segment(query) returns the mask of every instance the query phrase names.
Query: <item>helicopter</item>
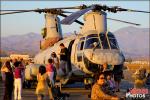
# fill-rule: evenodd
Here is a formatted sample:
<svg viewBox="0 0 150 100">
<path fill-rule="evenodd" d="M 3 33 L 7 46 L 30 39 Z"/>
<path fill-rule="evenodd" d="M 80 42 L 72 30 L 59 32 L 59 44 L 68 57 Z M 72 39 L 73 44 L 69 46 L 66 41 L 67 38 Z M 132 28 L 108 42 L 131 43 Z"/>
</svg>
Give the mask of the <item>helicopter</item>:
<svg viewBox="0 0 150 100">
<path fill-rule="evenodd" d="M 32 67 L 33 70 L 33 68 L 37 70 L 38 70 L 38 66 L 41 64 L 47 64 L 49 59 L 52 52 L 54 52 L 58 55 L 60 51 L 59 45 L 62 43 L 68 48 L 68 56 L 69 54 L 68 68 L 69 72 L 66 78 L 61 81 L 62 84 L 67 84 L 72 75 L 77 74 L 77 71 L 79 71 L 85 76 L 84 79 L 84 83 L 85 85 L 89 84 L 93 84 L 92 83 L 94 79 L 94 74 L 100 71 L 101 68 L 104 63 L 111 65 L 111 70 L 115 67 L 123 66 L 125 59 L 124 55 L 120 49 L 115 36 L 112 32 L 108 31 L 107 26 L 107 19 L 108 19 L 125 23 L 135 25 L 141 25 L 135 23 L 119 20 L 117 19 L 107 18 L 107 13 L 117 13 L 123 11 L 131 12 L 135 12 L 150 13 L 150 12 L 144 11 L 135 10 L 123 8 L 116 6 L 111 7 L 104 5 L 95 4 L 89 6 L 85 5 L 72 7 L 52 8 L 41 9 L 29 10 L 0 10 L 3 11 L 13 11 L 15 12 L 1 13 L 1 15 L 20 13 L 31 12 L 46 13 L 45 16 L 45 28 L 43 28 L 43 32 L 42 33 L 43 39 L 40 43 L 40 47 L 41 51 L 35 56 L 34 61 L 36 67 Z M 81 25 L 82 25 L 81 29 L 79 33 L 65 38 L 63 38 L 62 33 L 61 24 L 65 24 L 69 25 L 73 23 L 74 22 L 75 22 Z M 64 11 L 63 9 L 69 10 L 72 9 L 79 9 L 78 11 L 74 12 Z M 84 15 L 84 23 L 78 20 L 78 18 L 83 15 Z M 61 22 L 58 16 L 58 15 L 61 16 L 65 17 Z M 60 71 L 58 71 L 58 76 L 62 76 L 64 74 Z M 66 15 L 63 13 L 71 13 L 70 15 Z M 37 72 L 36 70 L 34 74 L 36 76 Z M 26 70 L 29 71 L 28 67 Z"/>
</svg>

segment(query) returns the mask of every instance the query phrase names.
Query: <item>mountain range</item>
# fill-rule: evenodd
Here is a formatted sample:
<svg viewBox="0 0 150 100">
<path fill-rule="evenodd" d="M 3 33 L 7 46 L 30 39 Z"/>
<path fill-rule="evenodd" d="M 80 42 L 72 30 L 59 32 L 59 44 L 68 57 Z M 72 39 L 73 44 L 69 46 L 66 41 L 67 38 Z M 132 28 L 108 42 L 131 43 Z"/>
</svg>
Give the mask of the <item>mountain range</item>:
<svg viewBox="0 0 150 100">
<path fill-rule="evenodd" d="M 121 49 L 125 55 L 126 57 L 137 58 L 149 58 L 149 41 L 150 43 L 149 38 L 150 40 L 149 28 L 138 28 L 130 26 L 129 27 L 125 27 L 118 30 L 112 33 L 116 34 L 115 35 L 117 39 L 119 45 Z M 1 37 L 1 54 L 0 56 L 7 56 L 12 53 L 14 53 L 29 54 L 31 56 L 33 56 L 39 52 L 40 50 L 40 41 L 42 38 L 43 37 L 39 34 L 35 33 L 28 33 L 24 35 L 16 35 L 5 37 Z M 63 35 L 67 36 L 67 33 Z"/>
<path fill-rule="evenodd" d="M 118 41 L 118 43 L 121 49 L 127 58 L 145 58 L 149 59 L 150 53 L 149 42 L 150 44 L 149 38 L 150 40 L 150 35 L 149 28 L 138 28 L 130 26 L 131 27 L 126 27 L 118 30 L 114 32 L 115 35 Z"/>
<path fill-rule="evenodd" d="M 35 33 L 27 33 L 29 34 L 19 35 L 14 35 L 6 37 L 1 37 L 1 56 L 6 56 L 13 53 L 25 54 L 29 54 L 30 56 L 34 56 L 35 54 L 39 52 L 40 48 L 40 41 L 42 38 L 43 37 L 39 34 Z"/>
</svg>

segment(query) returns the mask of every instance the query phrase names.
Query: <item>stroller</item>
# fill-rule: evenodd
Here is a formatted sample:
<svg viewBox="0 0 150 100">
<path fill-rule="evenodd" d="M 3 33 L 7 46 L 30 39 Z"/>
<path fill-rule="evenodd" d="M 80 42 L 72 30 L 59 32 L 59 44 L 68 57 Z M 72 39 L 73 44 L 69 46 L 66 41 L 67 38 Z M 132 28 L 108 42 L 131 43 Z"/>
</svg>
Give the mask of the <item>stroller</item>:
<svg viewBox="0 0 150 100">
<path fill-rule="evenodd" d="M 66 100 L 66 96 L 67 97 L 71 96 L 67 93 L 63 93 L 61 92 L 59 87 L 58 86 L 54 86 L 53 88 L 52 86 L 52 95 L 53 93 L 54 100 Z"/>
</svg>

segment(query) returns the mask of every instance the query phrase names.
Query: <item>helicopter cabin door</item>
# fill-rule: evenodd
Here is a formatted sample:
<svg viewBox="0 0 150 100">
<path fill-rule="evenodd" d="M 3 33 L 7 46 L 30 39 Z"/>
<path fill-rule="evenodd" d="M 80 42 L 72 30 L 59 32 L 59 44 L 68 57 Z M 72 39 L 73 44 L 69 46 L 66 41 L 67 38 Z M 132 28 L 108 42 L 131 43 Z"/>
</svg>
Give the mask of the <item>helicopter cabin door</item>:
<svg viewBox="0 0 150 100">
<path fill-rule="evenodd" d="M 77 45 L 77 62 L 79 63 L 83 61 L 83 50 L 85 37 L 84 37 L 80 38 L 80 39 Z"/>
</svg>

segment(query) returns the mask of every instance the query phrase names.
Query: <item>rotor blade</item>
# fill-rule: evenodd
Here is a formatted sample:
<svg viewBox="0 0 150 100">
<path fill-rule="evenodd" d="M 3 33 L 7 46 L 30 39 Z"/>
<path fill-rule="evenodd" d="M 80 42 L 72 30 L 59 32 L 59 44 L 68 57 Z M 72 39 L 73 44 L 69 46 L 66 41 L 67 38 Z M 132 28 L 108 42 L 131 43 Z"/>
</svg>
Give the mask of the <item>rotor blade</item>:
<svg viewBox="0 0 150 100">
<path fill-rule="evenodd" d="M 136 10 L 127 9 L 127 11 L 132 12 L 139 12 L 146 13 L 150 13 L 150 12 L 146 11 L 142 11 Z"/>
<path fill-rule="evenodd" d="M 96 7 L 94 5 L 90 7 L 82 10 L 80 10 L 70 15 L 61 21 L 62 24 L 69 24 L 70 25 L 71 24 L 82 15 L 89 11 L 90 10 L 94 9 Z"/>
<path fill-rule="evenodd" d="M 75 22 L 81 25 L 84 25 L 84 23 L 80 21 L 76 20 L 75 21 Z M 58 14 L 63 17 L 67 17 L 67 15 L 60 13 L 62 14 Z"/>
<path fill-rule="evenodd" d="M 12 14 L 21 13 L 30 12 L 32 11 L 17 11 L 15 12 L 10 12 L 4 13 L 0 13 L 0 15 Z"/>
<path fill-rule="evenodd" d="M 50 10 L 55 9 L 80 9 L 82 7 L 80 6 L 77 6 L 73 7 L 65 7 L 53 8 L 45 8 Z M 42 10 L 46 10 L 44 9 L 36 9 L 34 10 L 0 10 L 1 11 L 33 11 Z"/>
<path fill-rule="evenodd" d="M 126 21 L 115 19 L 111 18 L 107 18 L 107 19 L 116 21 L 125 23 L 134 25 L 139 26 L 141 24 L 138 24 Z"/>
<path fill-rule="evenodd" d="M 116 8 L 116 11 L 124 11 L 135 12 L 139 12 L 146 13 L 150 13 L 149 11 L 144 11 L 136 10 L 128 9 L 120 8 Z"/>
<path fill-rule="evenodd" d="M 80 9 L 82 7 L 80 6 L 77 6 L 73 7 L 65 7 L 53 8 L 49 8 L 52 9 Z"/>
<path fill-rule="evenodd" d="M 33 11 L 31 10 L 0 10 L 1 12 L 4 11 Z"/>
</svg>

